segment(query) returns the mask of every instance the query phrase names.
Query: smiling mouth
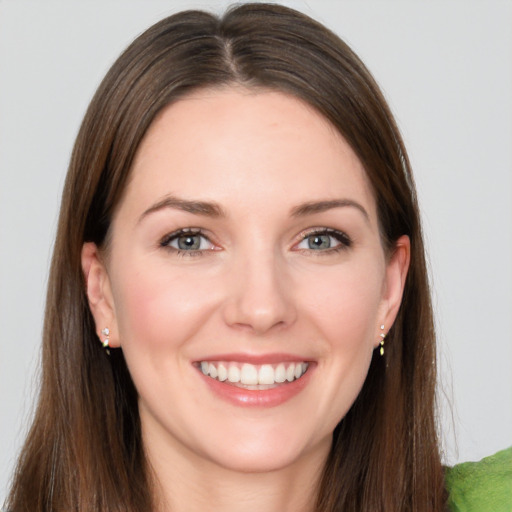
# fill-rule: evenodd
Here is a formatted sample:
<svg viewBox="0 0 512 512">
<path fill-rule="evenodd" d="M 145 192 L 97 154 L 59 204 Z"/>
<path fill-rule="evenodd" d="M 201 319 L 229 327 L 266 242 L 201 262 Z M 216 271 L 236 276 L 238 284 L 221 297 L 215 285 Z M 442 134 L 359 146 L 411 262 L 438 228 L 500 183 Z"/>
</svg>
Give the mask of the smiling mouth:
<svg viewBox="0 0 512 512">
<path fill-rule="evenodd" d="M 257 390 L 270 389 L 279 385 L 290 383 L 301 378 L 306 372 L 309 366 L 309 362 L 300 362 L 254 365 L 249 363 L 201 361 L 198 366 L 203 374 L 217 381 L 232 385 L 238 387 Z"/>
</svg>

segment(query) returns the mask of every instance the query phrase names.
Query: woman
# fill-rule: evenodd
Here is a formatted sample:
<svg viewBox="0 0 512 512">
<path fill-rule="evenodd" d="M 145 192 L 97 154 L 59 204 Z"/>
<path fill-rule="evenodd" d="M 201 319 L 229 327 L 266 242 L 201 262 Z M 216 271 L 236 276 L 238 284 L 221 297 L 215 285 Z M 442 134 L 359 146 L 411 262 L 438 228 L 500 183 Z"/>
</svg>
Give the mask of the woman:
<svg viewBox="0 0 512 512">
<path fill-rule="evenodd" d="M 21 456 L 8 510 L 238 510 L 242 508 L 312 510 L 442 510 L 446 501 L 434 419 L 435 350 L 432 317 L 417 204 L 407 156 L 391 114 L 368 71 L 345 44 L 319 24 L 287 8 L 259 4 L 232 9 L 220 20 L 201 12 L 182 13 L 163 20 L 137 39 L 114 64 L 89 107 L 74 148 L 64 194 L 47 300 L 41 396 L 34 423 Z"/>
</svg>

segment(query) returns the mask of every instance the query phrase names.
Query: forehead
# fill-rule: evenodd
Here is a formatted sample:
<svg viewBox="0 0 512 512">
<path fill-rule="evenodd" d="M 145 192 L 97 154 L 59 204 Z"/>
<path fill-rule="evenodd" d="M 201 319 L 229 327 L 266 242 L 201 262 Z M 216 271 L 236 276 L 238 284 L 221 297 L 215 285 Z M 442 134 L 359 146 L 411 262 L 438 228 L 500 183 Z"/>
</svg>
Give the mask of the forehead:
<svg viewBox="0 0 512 512">
<path fill-rule="evenodd" d="M 154 200 L 155 196 L 169 194 L 235 204 L 248 208 L 252 204 L 264 204 L 302 202 L 319 199 L 326 200 L 348 195 L 364 202 L 370 211 L 374 210 L 373 198 L 367 176 L 361 163 L 351 148 L 331 124 L 311 107 L 295 97 L 280 92 L 244 89 L 240 87 L 230 87 L 225 89 L 200 90 L 166 107 L 153 122 L 140 145 L 135 157 L 127 193 L 128 200 L 136 190 L 137 199 L 143 203 Z"/>
</svg>

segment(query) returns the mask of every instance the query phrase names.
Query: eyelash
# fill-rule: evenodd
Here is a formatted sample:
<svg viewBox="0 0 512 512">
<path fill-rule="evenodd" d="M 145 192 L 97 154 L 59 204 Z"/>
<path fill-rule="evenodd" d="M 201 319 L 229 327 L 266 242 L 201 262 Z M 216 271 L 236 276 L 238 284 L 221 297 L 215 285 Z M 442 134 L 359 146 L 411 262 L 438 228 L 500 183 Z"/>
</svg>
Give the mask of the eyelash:
<svg viewBox="0 0 512 512">
<path fill-rule="evenodd" d="M 203 249 L 191 250 L 182 250 L 171 246 L 170 243 L 182 237 L 191 236 L 197 236 L 199 235 L 212 245 L 213 244 L 200 228 L 183 228 L 167 235 L 161 240 L 159 245 L 164 249 L 180 257 L 195 257 L 202 256 L 208 251 Z"/>
<path fill-rule="evenodd" d="M 317 236 L 328 236 L 333 238 L 339 242 L 339 245 L 322 250 L 304 249 L 295 249 L 298 251 L 304 251 L 310 254 L 314 254 L 316 256 L 322 256 L 340 252 L 349 249 L 352 245 L 353 242 L 347 234 L 338 230 L 330 228 L 318 228 L 306 231 L 300 234 L 300 240 L 297 245 L 305 241 L 310 237 Z"/>
<path fill-rule="evenodd" d="M 300 235 L 300 241 L 294 245 L 294 247 L 305 241 L 310 237 L 317 236 L 328 236 L 333 238 L 339 242 L 339 245 L 322 250 L 306 249 L 295 249 L 300 252 L 315 253 L 315 256 L 321 256 L 340 252 L 346 250 L 352 246 L 352 241 L 348 235 L 341 231 L 330 228 L 316 228 L 316 229 L 305 231 Z M 200 228 L 183 228 L 166 235 L 160 242 L 160 247 L 171 252 L 180 257 L 196 257 L 201 256 L 210 251 L 204 249 L 182 250 L 171 246 L 170 244 L 181 237 L 190 236 L 200 236 L 212 245 L 214 245 L 211 241 Z"/>
</svg>

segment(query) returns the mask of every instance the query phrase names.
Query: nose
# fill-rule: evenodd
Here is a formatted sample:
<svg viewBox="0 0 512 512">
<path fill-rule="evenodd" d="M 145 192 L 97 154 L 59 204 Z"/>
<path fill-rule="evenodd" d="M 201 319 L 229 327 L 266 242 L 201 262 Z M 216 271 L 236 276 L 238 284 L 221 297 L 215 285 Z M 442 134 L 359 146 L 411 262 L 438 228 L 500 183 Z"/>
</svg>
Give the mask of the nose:
<svg viewBox="0 0 512 512">
<path fill-rule="evenodd" d="M 286 263 L 276 256 L 267 256 L 260 257 L 254 254 L 245 258 L 240 258 L 230 269 L 230 286 L 224 309 L 224 319 L 229 326 L 248 330 L 260 336 L 276 329 L 290 326 L 296 319 L 296 309 L 293 297 L 293 288 L 286 272 Z"/>
</svg>

